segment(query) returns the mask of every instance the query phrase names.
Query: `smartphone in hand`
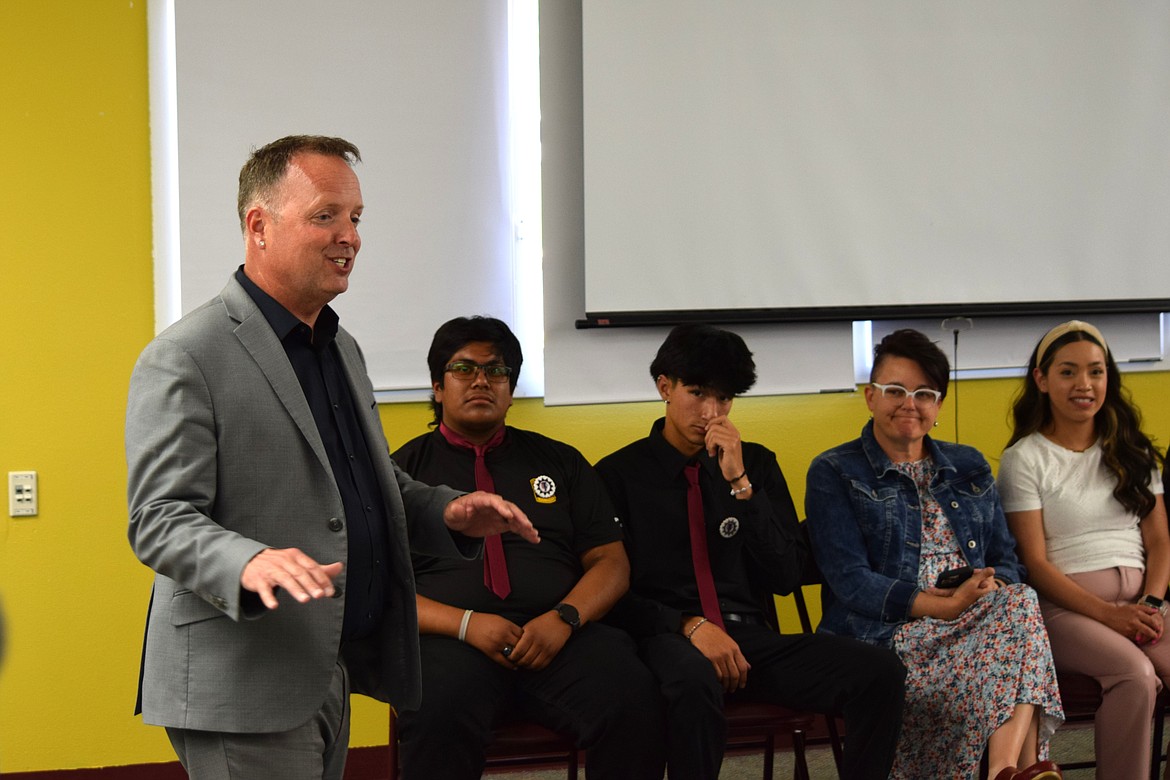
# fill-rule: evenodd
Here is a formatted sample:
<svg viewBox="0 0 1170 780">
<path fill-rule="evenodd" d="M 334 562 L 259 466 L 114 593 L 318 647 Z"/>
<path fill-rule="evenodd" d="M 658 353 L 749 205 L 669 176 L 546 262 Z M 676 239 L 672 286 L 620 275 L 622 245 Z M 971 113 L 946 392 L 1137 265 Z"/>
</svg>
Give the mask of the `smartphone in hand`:
<svg viewBox="0 0 1170 780">
<path fill-rule="evenodd" d="M 951 589 L 956 588 L 972 576 L 973 570 L 971 566 L 967 565 L 961 567 L 949 569 L 940 574 L 936 583 L 936 587 L 940 589 Z"/>
</svg>

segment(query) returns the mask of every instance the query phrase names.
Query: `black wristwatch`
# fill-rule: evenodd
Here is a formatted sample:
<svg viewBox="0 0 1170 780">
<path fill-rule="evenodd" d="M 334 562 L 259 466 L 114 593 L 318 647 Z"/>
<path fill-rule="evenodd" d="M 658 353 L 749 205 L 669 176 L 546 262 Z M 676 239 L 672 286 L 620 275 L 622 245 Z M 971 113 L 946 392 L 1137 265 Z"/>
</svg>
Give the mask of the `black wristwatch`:
<svg viewBox="0 0 1170 780">
<path fill-rule="evenodd" d="M 569 625 L 574 632 L 581 627 L 581 623 L 579 613 L 575 607 L 569 604 L 562 602 L 555 606 L 554 610 L 563 621 Z"/>
<path fill-rule="evenodd" d="M 1146 593 L 1138 602 L 1138 604 L 1155 609 L 1165 617 L 1168 607 L 1165 600 Z"/>
</svg>

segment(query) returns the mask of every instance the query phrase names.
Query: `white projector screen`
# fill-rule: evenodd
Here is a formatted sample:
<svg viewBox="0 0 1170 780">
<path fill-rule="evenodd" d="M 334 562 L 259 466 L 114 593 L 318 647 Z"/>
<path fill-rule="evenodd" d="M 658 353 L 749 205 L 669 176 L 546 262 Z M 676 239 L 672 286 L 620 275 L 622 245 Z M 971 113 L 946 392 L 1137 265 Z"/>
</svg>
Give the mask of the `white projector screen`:
<svg viewBox="0 0 1170 780">
<path fill-rule="evenodd" d="M 1170 128 L 1170 3 L 1148 1 L 1020 0 L 788 0 L 590 0 L 582 4 L 586 322 L 612 324 L 669 321 L 684 316 L 731 319 L 860 319 L 965 314 L 1166 310 L 1170 305 Z"/>
</svg>

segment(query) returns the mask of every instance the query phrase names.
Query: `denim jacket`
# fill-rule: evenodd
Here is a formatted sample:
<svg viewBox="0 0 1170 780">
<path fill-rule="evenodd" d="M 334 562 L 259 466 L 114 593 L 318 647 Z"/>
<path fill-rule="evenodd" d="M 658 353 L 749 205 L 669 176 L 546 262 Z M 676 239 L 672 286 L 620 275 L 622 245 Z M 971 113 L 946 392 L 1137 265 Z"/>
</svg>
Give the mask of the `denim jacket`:
<svg viewBox="0 0 1170 780">
<path fill-rule="evenodd" d="M 898 626 L 911 619 L 910 608 L 920 589 L 917 583 L 921 545 L 921 508 L 914 480 L 899 472 L 874 438 L 872 420 L 863 429 L 860 438 L 823 453 L 813 461 L 808 472 L 805 505 L 813 553 L 827 583 L 822 593 L 824 613 L 818 631 L 849 636 L 874 644 L 889 645 Z M 928 436 L 923 440 L 936 469 L 930 488 L 954 531 L 961 553 L 973 568 L 994 566 L 996 578 L 1009 582 L 1022 582 L 1026 572 L 1018 560 L 988 462 L 977 450 L 963 445 L 934 441 Z"/>
</svg>

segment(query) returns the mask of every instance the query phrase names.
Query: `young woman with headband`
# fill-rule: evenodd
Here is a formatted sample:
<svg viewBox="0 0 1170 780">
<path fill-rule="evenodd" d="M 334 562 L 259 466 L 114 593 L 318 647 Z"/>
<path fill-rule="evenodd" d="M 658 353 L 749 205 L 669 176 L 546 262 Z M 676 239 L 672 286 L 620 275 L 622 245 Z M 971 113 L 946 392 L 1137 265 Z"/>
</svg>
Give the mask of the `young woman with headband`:
<svg viewBox="0 0 1170 780">
<path fill-rule="evenodd" d="M 1122 387 L 1120 374 L 1103 334 L 1091 324 L 1074 320 L 1050 329 L 1033 351 L 1023 386 L 1013 406 L 1014 430 L 1000 465 L 998 480 L 1003 505 L 1031 584 L 1038 591 L 1057 669 L 1094 676 L 1102 686 L 1103 702 L 1095 717 L 1097 777 L 1112 780 L 1137 780 L 1148 777 L 1151 758 L 1151 718 L 1160 679 L 1170 682 L 1170 641 L 1163 640 L 1166 590 L 1170 577 L 1170 538 L 1159 470 L 1163 457 L 1141 429 L 1140 414 Z"/>
</svg>

